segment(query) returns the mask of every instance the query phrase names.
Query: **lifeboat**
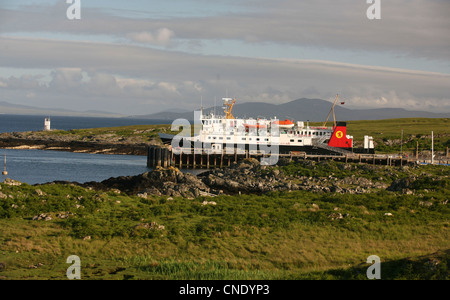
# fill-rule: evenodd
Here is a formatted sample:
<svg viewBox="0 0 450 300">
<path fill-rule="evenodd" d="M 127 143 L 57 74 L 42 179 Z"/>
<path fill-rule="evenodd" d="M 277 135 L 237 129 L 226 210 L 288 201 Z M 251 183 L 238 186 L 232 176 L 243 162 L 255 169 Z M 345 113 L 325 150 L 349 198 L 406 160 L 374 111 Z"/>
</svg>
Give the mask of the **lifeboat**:
<svg viewBox="0 0 450 300">
<path fill-rule="evenodd" d="M 294 123 L 291 121 L 287 119 L 286 120 L 282 121 L 284 120 L 278 120 L 273 122 L 272 124 L 273 124 L 279 127 L 280 128 L 290 128 L 294 127 Z"/>
<path fill-rule="evenodd" d="M 257 124 L 244 124 L 242 125 L 246 128 L 258 128 L 256 129 L 263 128 L 267 128 L 267 125 L 263 124 L 259 124 L 259 123 Z"/>
</svg>

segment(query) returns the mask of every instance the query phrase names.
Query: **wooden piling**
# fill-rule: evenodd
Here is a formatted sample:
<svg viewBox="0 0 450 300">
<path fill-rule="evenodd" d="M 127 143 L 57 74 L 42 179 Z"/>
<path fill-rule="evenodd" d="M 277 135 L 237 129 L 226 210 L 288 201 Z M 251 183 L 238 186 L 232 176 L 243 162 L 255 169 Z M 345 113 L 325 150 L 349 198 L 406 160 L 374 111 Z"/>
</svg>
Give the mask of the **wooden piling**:
<svg viewBox="0 0 450 300">
<path fill-rule="evenodd" d="M 223 168 L 238 163 L 241 159 L 254 157 L 259 160 L 262 157 L 268 157 L 268 154 L 256 153 L 251 153 L 247 150 L 239 154 L 236 148 L 233 153 L 217 152 L 211 153 L 207 151 L 203 152 L 193 152 L 189 153 L 185 151 L 174 152 L 167 148 L 161 147 L 149 146 L 147 154 L 147 166 L 150 168 L 162 167 L 166 168 L 172 165 L 181 169 L 188 168 L 198 169 L 196 168 Z M 326 160 L 333 160 L 348 163 L 352 162 L 376 165 L 401 166 L 418 161 L 416 151 L 416 159 L 407 159 L 400 157 L 392 157 L 387 154 L 381 156 L 373 154 L 347 154 L 339 156 L 333 155 L 317 155 L 302 153 L 297 155 L 292 153 L 278 154 L 278 157 L 287 159 L 291 161 L 306 160 L 313 160 L 319 162 Z M 444 163 L 449 160 L 444 158 L 439 162 Z"/>
</svg>

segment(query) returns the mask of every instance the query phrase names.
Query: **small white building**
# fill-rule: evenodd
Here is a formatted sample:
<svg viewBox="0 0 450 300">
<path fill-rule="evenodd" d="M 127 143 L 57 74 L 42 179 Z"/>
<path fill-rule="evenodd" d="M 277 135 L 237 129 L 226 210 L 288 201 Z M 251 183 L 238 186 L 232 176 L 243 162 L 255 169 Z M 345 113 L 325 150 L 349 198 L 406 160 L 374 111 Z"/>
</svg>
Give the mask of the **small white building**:
<svg viewBox="0 0 450 300">
<path fill-rule="evenodd" d="M 46 119 L 45 117 L 44 126 L 44 130 L 46 131 L 50 131 L 51 129 L 51 121 L 49 117 L 47 117 Z"/>
<path fill-rule="evenodd" d="M 364 150 L 369 151 L 374 149 L 374 145 L 373 138 L 372 136 L 366 136 L 368 135 L 364 136 Z"/>
</svg>

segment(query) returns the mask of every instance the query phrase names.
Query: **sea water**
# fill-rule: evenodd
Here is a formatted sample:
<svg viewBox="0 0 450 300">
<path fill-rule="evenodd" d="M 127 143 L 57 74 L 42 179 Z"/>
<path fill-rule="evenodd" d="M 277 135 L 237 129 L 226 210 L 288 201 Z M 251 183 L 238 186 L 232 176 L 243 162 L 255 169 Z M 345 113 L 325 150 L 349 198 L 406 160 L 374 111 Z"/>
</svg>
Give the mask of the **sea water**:
<svg viewBox="0 0 450 300">
<path fill-rule="evenodd" d="M 142 156 L 75 153 L 58 151 L 36 150 L 19 150 L 1 149 L 0 154 L 2 159 L 6 154 L 6 166 L 8 174 L 2 178 L 9 178 L 30 184 L 41 184 L 54 181 L 66 181 L 82 183 L 93 181 L 101 181 L 113 177 L 136 175 L 152 170 L 146 167 L 146 157 Z"/>
<path fill-rule="evenodd" d="M 0 149 L 0 167 L 3 172 L 3 161 L 6 154 L 6 168 L 9 174 L 3 177 L 1 181 L 6 177 L 30 184 L 40 184 L 55 181 L 66 181 L 83 183 L 91 181 L 101 181 L 113 177 L 137 175 L 152 170 L 146 167 L 146 156 L 94 154 L 41 150 L 22 150 Z M 66 130 L 75 129 L 135 125 L 158 124 L 168 124 L 168 121 L 126 118 L 99 118 L 77 117 L 51 117 L 52 128 Z M 43 130 L 45 116 L 5 115 L 0 115 L 0 132 L 38 131 Z"/>
</svg>

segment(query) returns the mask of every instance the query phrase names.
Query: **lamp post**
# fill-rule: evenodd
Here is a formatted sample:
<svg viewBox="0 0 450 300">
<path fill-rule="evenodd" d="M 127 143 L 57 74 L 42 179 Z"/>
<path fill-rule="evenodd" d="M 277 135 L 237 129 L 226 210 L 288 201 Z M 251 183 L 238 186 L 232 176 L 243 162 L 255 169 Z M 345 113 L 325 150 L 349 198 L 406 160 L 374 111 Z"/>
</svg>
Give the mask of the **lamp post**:
<svg viewBox="0 0 450 300">
<path fill-rule="evenodd" d="M 432 147 L 431 152 L 432 150 L 431 155 L 431 164 L 434 164 L 434 135 L 432 130 L 432 136 L 431 134 L 432 142 Z"/>
<path fill-rule="evenodd" d="M 403 145 L 403 128 L 401 131 L 401 155 L 403 158 L 403 153 L 402 149 Z"/>
<path fill-rule="evenodd" d="M 403 128 L 401 131 L 401 146 L 400 153 L 401 151 L 400 155 L 401 153 L 400 162 L 401 167 L 403 164 L 403 153 L 402 149 L 403 145 Z"/>
</svg>

